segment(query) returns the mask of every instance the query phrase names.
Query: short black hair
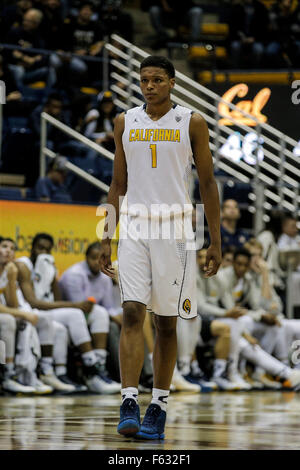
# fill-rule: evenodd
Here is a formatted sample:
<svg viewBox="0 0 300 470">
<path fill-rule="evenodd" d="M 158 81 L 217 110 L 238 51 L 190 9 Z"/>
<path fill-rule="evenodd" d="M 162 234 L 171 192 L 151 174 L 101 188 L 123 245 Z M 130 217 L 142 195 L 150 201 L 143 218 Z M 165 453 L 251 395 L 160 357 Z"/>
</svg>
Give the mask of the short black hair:
<svg viewBox="0 0 300 470">
<path fill-rule="evenodd" d="M 98 241 L 91 243 L 88 247 L 85 254 L 86 256 L 87 257 L 88 257 L 93 249 L 97 249 L 100 250 L 101 248 L 101 243 Z"/>
<path fill-rule="evenodd" d="M 232 245 L 231 245 L 224 247 L 222 251 L 222 257 L 224 257 L 224 255 L 229 254 L 227 253 L 234 254 L 236 251 L 236 247 Z"/>
<path fill-rule="evenodd" d="M 44 104 L 48 104 L 52 101 L 61 101 L 59 102 L 63 103 L 63 100 L 61 95 L 59 94 L 61 93 L 55 92 L 51 92 L 47 97 L 46 103 Z"/>
<path fill-rule="evenodd" d="M 39 233 L 35 235 L 32 241 L 32 250 L 34 246 L 40 239 L 45 239 L 49 241 L 51 244 L 53 248 L 54 244 L 54 240 L 53 237 L 49 234 L 45 233 Z"/>
<path fill-rule="evenodd" d="M 238 256 L 244 256 L 248 258 L 249 261 L 251 259 L 251 255 L 249 251 L 247 249 L 243 248 L 237 248 L 234 254 L 234 258 L 233 256 L 234 262 Z"/>
<path fill-rule="evenodd" d="M 170 60 L 163 56 L 147 56 L 142 62 L 140 66 L 140 73 L 143 68 L 148 67 L 156 67 L 164 69 L 170 78 L 174 78 L 175 76 L 175 70 L 174 66 Z"/>
</svg>

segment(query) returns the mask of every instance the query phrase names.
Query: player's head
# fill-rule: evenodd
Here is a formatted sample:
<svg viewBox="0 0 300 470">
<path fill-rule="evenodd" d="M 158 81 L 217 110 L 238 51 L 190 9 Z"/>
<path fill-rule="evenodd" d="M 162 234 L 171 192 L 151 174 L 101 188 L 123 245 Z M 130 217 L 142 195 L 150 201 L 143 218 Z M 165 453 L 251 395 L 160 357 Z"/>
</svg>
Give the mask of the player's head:
<svg viewBox="0 0 300 470">
<path fill-rule="evenodd" d="M 247 250 L 243 248 L 241 249 L 237 249 L 235 253 L 234 252 L 233 265 L 234 271 L 237 277 L 237 278 L 242 279 L 245 275 L 248 270 L 250 265 L 251 255 L 248 250 Z"/>
<path fill-rule="evenodd" d="M 86 260 L 89 268 L 91 272 L 95 275 L 99 274 L 101 267 L 100 261 L 103 254 L 103 250 L 100 242 L 97 241 L 89 245 L 86 251 Z"/>
<path fill-rule="evenodd" d="M 263 251 L 263 247 L 261 243 L 256 239 L 252 238 L 246 242 L 243 247 L 244 248 L 249 251 L 249 252 L 251 256 L 250 268 L 255 270 L 256 264 L 262 257 Z"/>
<path fill-rule="evenodd" d="M 40 254 L 50 254 L 54 245 L 54 241 L 52 236 L 46 233 L 40 233 L 36 234 L 32 241 L 31 255 L 31 259 L 34 264 L 37 258 Z"/>
<path fill-rule="evenodd" d="M 222 220 L 228 220 L 233 221 L 231 220 L 237 221 L 240 217 L 240 212 L 238 204 L 234 199 L 228 199 L 223 202 L 222 207 Z"/>
<path fill-rule="evenodd" d="M 175 84 L 175 70 L 171 61 L 162 56 L 149 56 L 144 59 L 140 66 L 140 85 L 142 93 L 147 103 L 152 104 L 160 104 L 170 99 L 170 93 Z"/>
<path fill-rule="evenodd" d="M 298 233 L 297 223 L 297 219 L 295 218 L 291 215 L 288 215 L 284 217 L 282 221 L 282 232 L 292 238 L 296 237 Z"/>
<path fill-rule="evenodd" d="M 223 250 L 222 257 L 222 268 L 229 267 L 227 266 L 232 266 L 233 262 L 234 255 L 235 251 L 234 247 L 229 246 Z"/>
<path fill-rule="evenodd" d="M 0 265 L 6 264 L 14 259 L 15 255 L 16 246 L 15 242 L 11 238 L 5 237 L 1 237 L 0 240 Z"/>
</svg>

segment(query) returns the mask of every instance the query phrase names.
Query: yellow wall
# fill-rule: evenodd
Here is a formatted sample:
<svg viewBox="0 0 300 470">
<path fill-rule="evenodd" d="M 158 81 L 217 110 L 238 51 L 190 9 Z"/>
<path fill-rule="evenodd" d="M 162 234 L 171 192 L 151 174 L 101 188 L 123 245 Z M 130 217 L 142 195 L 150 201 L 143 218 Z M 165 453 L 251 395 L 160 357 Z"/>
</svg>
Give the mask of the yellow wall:
<svg viewBox="0 0 300 470">
<path fill-rule="evenodd" d="M 97 225 L 101 221 L 101 217 L 96 216 L 96 206 L 71 205 L 48 203 L 17 201 L 6 201 L 0 200 L 0 235 L 10 237 L 16 241 L 18 249 L 16 253 L 16 257 L 24 255 L 28 255 L 31 247 L 31 241 L 35 234 L 39 232 L 46 232 L 53 236 L 55 243 L 52 253 L 55 259 L 59 275 L 71 265 L 83 260 L 85 251 L 88 245 L 97 240 L 96 229 Z M 117 242 L 113 242 L 112 249 L 112 260 L 116 259 L 116 254 Z"/>
</svg>

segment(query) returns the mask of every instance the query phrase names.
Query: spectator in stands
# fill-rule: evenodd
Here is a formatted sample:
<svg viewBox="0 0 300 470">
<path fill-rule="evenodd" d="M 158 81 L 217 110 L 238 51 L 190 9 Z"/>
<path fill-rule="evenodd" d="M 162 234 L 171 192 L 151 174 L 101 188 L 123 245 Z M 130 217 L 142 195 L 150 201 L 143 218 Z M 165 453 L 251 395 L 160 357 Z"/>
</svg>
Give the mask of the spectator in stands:
<svg viewBox="0 0 300 470">
<path fill-rule="evenodd" d="M 300 8 L 298 2 L 293 0 L 280 0 L 273 5 L 270 14 L 270 42 L 266 49 L 266 57 L 270 66 L 275 67 L 290 66 L 292 65 L 298 67 L 299 65 L 300 53 Z"/>
<path fill-rule="evenodd" d="M 61 42 L 61 38 L 63 31 L 63 14 L 62 9 L 61 0 L 45 0 L 42 5 L 41 9 L 43 13 L 43 19 L 41 24 L 41 28 L 42 34 L 45 44 L 46 49 L 55 50 L 59 49 Z"/>
<path fill-rule="evenodd" d="M 55 70 L 47 65 L 48 58 L 43 58 L 42 54 L 27 52 L 25 48 L 44 48 L 45 44 L 42 38 L 40 28 L 43 16 L 40 10 L 32 9 L 26 11 L 23 17 L 22 26 L 18 27 L 12 27 L 6 37 L 6 42 L 12 44 L 22 47 L 25 50 L 17 50 L 7 53 L 7 60 L 14 75 L 19 89 L 22 89 L 23 85 L 37 81 L 45 81 L 48 87 L 52 87 L 56 80 Z"/>
<path fill-rule="evenodd" d="M 51 116 L 64 123 L 65 124 L 70 125 L 70 118 L 69 113 L 65 110 L 63 105 L 63 101 L 59 93 L 53 93 L 49 94 L 46 103 L 43 105 L 38 105 L 34 110 L 29 118 L 29 124 L 34 133 L 38 139 L 40 138 L 41 116 L 40 118 L 42 112 L 46 112 Z M 62 132 L 57 128 L 48 123 L 47 126 L 47 146 L 56 152 L 60 147 L 62 145 L 66 143 L 66 138 Z"/>
<path fill-rule="evenodd" d="M 11 27 L 20 27 L 23 19 L 24 13 L 33 7 L 33 0 L 18 0 L 15 4 L 9 5 L 3 8 L 0 15 L 0 38 L 3 42 L 7 34 Z"/>
<path fill-rule="evenodd" d="M 221 225 L 222 251 L 229 246 L 237 248 L 242 246 L 247 240 L 249 236 L 244 230 L 237 227 L 238 221 L 240 218 L 240 211 L 238 205 L 236 201 L 232 199 L 224 200 L 222 206 L 221 220 L 222 218 Z"/>
<path fill-rule="evenodd" d="M 17 101 L 21 100 L 22 96 L 22 95 L 18 89 L 13 73 L 10 70 L 5 64 L 2 55 L 0 55 L 0 80 L 4 82 L 5 83 L 6 91 L 6 103 L 8 103 L 12 101 Z"/>
<path fill-rule="evenodd" d="M 43 178 L 39 178 L 35 186 L 34 190 L 36 198 L 42 201 L 50 202 L 56 202 L 67 203 L 71 202 L 71 197 L 68 192 L 64 183 L 66 178 L 67 172 L 65 166 L 67 160 L 63 157 L 57 157 L 55 160 L 51 161 L 47 174 L 47 176 Z"/>
<path fill-rule="evenodd" d="M 93 140 L 98 144 L 104 147 L 111 152 L 115 151 L 114 137 L 113 133 L 114 121 L 118 111 L 118 109 L 114 103 L 112 94 L 109 90 L 99 94 L 98 99 L 97 108 L 90 111 L 85 118 L 86 126 L 84 134 L 87 137 Z M 112 161 L 99 156 L 93 149 L 88 152 L 88 158 L 96 161 L 96 172 L 101 180 L 106 182 L 108 184 L 112 175 Z"/>
<path fill-rule="evenodd" d="M 71 122 L 70 124 L 73 129 L 79 132 L 84 133 L 85 119 L 86 115 L 88 114 L 92 107 L 92 101 L 90 95 L 80 93 L 75 96 L 71 101 L 70 106 L 70 116 Z"/>
<path fill-rule="evenodd" d="M 91 109 L 86 116 L 85 120 L 86 126 L 84 133 L 85 136 L 93 140 L 97 143 L 103 146 L 114 153 L 115 149 L 113 131 L 114 125 L 114 121 L 118 112 L 118 109 L 114 103 L 112 94 L 109 90 L 99 94 L 97 98 L 97 109 Z"/>
<path fill-rule="evenodd" d="M 114 33 L 118 34 L 130 42 L 133 42 L 134 38 L 133 36 L 134 32 L 133 21 L 131 15 L 122 11 L 122 0 L 102 0 L 100 3 L 100 7 L 98 8 L 99 16 L 101 20 L 105 26 L 107 34 L 110 35 Z"/>
<path fill-rule="evenodd" d="M 268 12 L 265 6 L 259 0 L 245 0 L 244 2 L 236 0 L 236 4 L 231 7 L 229 25 L 229 41 L 232 65 L 236 68 L 246 65 L 253 67 L 259 67 L 262 62 L 266 42 L 268 39 L 267 35 L 268 27 Z"/>
<path fill-rule="evenodd" d="M 178 36 L 178 40 L 182 40 L 179 31 L 179 27 L 187 24 L 189 27 L 189 42 L 195 42 L 199 41 L 202 16 L 202 9 L 192 0 L 188 0 L 184 2 L 180 0 L 171 1 L 169 0 L 158 0 L 153 2 L 149 10 L 151 22 L 157 36 L 157 38 L 151 47 L 154 49 L 158 49 L 165 46 L 166 42 L 170 41 L 170 38 L 165 28 L 165 25 L 175 27 Z"/>
<path fill-rule="evenodd" d="M 281 249 L 289 248 L 290 249 L 300 249 L 300 236 L 299 231 L 297 225 L 297 219 L 291 215 L 288 215 L 283 218 L 282 223 L 282 233 L 278 240 L 278 248 Z"/>
<path fill-rule="evenodd" d="M 88 64 L 82 58 L 71 56 L 70 52 L 79 56 L 91 56 L 95 57 L 101 55 L 104 42 L 103 39 L 103 28 L 100 22 L 96 22 L 91 19 L 94 11 L 93 3 L 86 1 L 81 4 L 77 17 L 73 18 L 66 18 L 62 33 L 61 42 L 62 47 L 54 54 L 50 57 L 50 62 L 59 74 L 59 78 L 67 87 L 69 79 L 72 82 L 77 81 L 77 84 L 82 84 L 84 78 L 87 78 Z M 100 65 L 97 62 L 97 71 Z"/>
</svg>

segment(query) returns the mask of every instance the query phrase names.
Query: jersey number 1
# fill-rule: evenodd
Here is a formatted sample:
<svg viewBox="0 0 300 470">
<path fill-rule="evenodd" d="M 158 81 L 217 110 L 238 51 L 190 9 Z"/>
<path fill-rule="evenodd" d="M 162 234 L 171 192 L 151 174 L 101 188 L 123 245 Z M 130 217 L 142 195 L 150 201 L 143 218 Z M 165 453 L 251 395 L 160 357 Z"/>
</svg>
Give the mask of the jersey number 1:
<svg viewBox="0 0 300 470">
<path fill-rule="evenodd" d="M 152 158 L 152 168 L 156 168 L 157 166 L 157 145 L 155 144 L 151 144 L 150 146 Z"/>
</svg>

